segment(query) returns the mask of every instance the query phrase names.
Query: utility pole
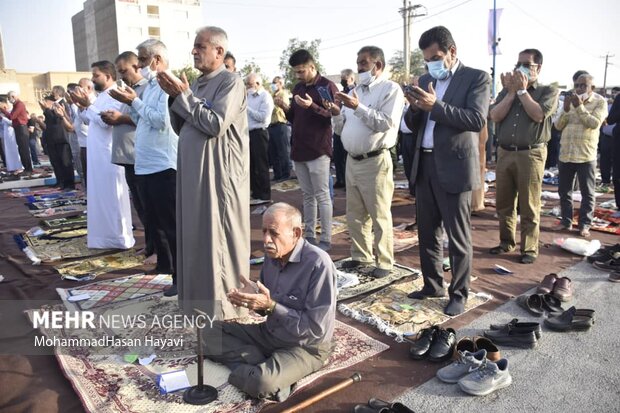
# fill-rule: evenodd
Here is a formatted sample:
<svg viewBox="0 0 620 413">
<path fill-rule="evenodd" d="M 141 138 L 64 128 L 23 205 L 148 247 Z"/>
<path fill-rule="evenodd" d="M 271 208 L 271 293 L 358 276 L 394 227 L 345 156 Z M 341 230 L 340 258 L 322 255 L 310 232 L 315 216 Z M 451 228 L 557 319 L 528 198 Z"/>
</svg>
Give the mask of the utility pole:
<svg viewBox="0 0 620 413">
<path fill-rule="evenodd" d="M 411 6 L 411 0 L 403 0 L 403 7 L 399 11 L 403 17 L 403 23 L 404 43 L 403 52 L 405 81 L 409 83 L 411 60 L 411 54 L 410 37 L 411 25 L 413 18 L 427 15 L 426 8 L 419 4 Z M 419 9 L 424 9 L 424 11 L 416 12 Z"/>
<path fill-rule="evenodd" d="M 610 55 L 608 51 L 607 54 L 604 56 L 600 56 L 602 57 L 600 58 L 605 57 L 605 65 L 604 74 L 603 87 L 604 93 L 606 96 L 607 92 L 606 87 L 607 71 L 608 65 L 612 63 L 609 63 L 609 58 L 611 57 L 615 57 L 615 55 Z"/>
</svg>

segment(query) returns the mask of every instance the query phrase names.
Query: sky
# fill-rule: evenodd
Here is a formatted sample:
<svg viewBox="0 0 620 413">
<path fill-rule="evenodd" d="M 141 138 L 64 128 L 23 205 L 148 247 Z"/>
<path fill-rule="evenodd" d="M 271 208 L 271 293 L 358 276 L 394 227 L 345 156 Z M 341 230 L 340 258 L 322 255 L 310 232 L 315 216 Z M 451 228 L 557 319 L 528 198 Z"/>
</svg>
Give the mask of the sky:
<svg viewBox="0 0 620 413">
<path fill-rule="evenodd" d="M 403 47 L 402 18 L 398 11 L 403 5 L 403 0 L 361 0 L 336 2 L 332 0 L 202 0 L 203 25 L 218 25 L 228 32 L 230 50 L 236 55 L 238 68 L 253 60 L 260 66 L 261 72 L 270 77 L 279 74 L 278 62 L 291 37 L 306 40 L 321 39 L 319 60 L 328 74 L 335 74 L 346 68 L 356 69 L 356 53 L 364 45 L 374 45 L 383 48 L 387 60 Z M 606 85 L 620 85 L 620 25 L 616 19 L 620 14 L 620 2 L 616 0 L 497 0 L 497 7 L 503 9 L 499 24 L 499 54 L 496 60 L 497 73 L 513 70 L 520 50 L 537 47 L 543 54 L 544 58 L 540 79 L 543 83 L 557 82 L 561 85 L 571 84 L 574 71 L 584 68 L 594 76 L 594 84 L 598 87 L 603 85 L 606 54 L 610 54 Z M 22 72 L 75 71 L 71 17 L 83 8 L 83 0 L 0 0 L 0 25 L 3 36 L 7 67 Z M 492 0 L 411 0 L 412 4 L 423 4 L 427 15 L 414 18 L 411 31 L 412 49 L 424 31 L 436 25 L 447 26 L 456 41 L 458 58 L 466 65 L 488 71 L 492 65 L 492 58 L 488 52 L 488 21 Z"/>
</svg>

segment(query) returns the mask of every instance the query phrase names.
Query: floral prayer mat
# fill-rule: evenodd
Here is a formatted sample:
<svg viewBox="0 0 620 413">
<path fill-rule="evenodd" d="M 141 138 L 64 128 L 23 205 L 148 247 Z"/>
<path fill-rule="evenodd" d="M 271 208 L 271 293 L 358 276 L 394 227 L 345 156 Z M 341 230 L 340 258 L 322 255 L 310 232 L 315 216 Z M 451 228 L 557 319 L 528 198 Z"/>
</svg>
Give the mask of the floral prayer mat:
<svg viewBox="0 0 620 413">
<path fill-rule="evenodd" d="M 62 214 L 69 213 L 80 213 L 86 211 L 87 209 L 86 205 L 67 205 L 65 206 L 61 206 L 53 208 L 49 208 L 44 210 L 29 210 L 30 213 L 35 217 L 39 218 L 43 218 Z"/>
<path fill-rule="evenodd" d="M 381 278 L 375 278 L 370 275 L 374 267 L 370 266 L 360 267 L 353 269 L 341 269 L 342 263 L 351 259 L 349 258 L 334 262 L 336 268 L 340 271 L 357 276 L 359 283 L 353 286 L 339 289 L 337 299 L 340 301 L 352 298 L 384 287 L 398 280 L 411 276 L 416 278 L 422 275 L 420 271 L 397 264 L 394 264 L 393 270 L 388 276 Z"/>
<path fill-rule="evenodd" d="M 9 197 L 14 198 L 19 198 L 38 195 L 46 195 L 57 194 L 59 195 L 65 193 L 61 190 L 56 188 L 21 188 L 17 189 L 10 190 L 4 193 Z M 69 193 L 77 193 L 84 194 L 80 191 L 72 191 Z"/>
<path fill-rule="evenodd" d="M 168 286 L 172 284 L 172 280 L 171 276 L 166 274 L 150 275 L 139 274 L 132 276 L 101 281 L 74 288 L 66 289 L 57 288 L 57 291 L 63 301 L 68 309 L 74 311 L 94 309 L 121 303 L 149 296 L 160 293 Z M 77 296 L 87 294 L 91 297 L 83 301 L 69 302 L 70 297 Z"/>
<path fill-rule="evenodd" d="M 96 351 L 89 347 L 74 347 L 54 348 L 61 368 L 80 398 L 86 411 L 100 413 L 151 412 L 252 413 L 258 411 L 269 402 L 252 399 L 227 382 L 230 370 L 224 366 L 207 360 L 204 361 L 205 382 L 218 390 L 218 400 L 204 406 L 193 406 L 182 402 L 183 391 L 161 395 L 156 381 L 158 374 L 185 369 L 191 385 L 196 385 L 197 370 L 195 351 L 196 342 L 194 329 L 170 329 L 157 326 L 151 328 L 146 334 L 164 339 L 174 339 L 183 338 L 182 344 L 150 349 L 157 356 L 149 365 L 125 362 L 122 354 L 129 354 L 130 349 L 117 348 L 110 351 Z M 389 346 L 371 338 L 346 324 L 336 321 L 334 336 L 336 346 L 325 367 L 299 381 L 296 386 L 298 390 L 325 375 L 351 366 L 387 350 Z M 135 306 L 136 313 L 162 316 L 180 313 L 176 300 L 154 297 L 127 305 L 115 305 L 104 311 L 106 315 L 130 314 Z M 145 337 L 145 329 L 124 328 L 120 331 L 95 331 L 87 329 L 79 330 L 79 338 L 89 337 L 93 338 L 113 334 L 120 338 Z M 61 330 L 41 329 L 47 337 L 70 338 L 76 337 L 77 330 Z"/>
<path fill-rule="evenodd" d="M 67 276 L 71 276 L 79 278 L 84 275 L 95 276 L 117 270 L 132 268 L 138 266 L 143 265 L 145 257 L 144 255 L 136 255 L 135 250 L 128 250 L 122 252 L 68 263 L 60 265 L 54 267 L 61 275 L 64 280 Z"/>
<path fill-rule="evenodd" d="M 404 223 L 397 226 L 393 227 L 393 234 L 394 252 L 401 252 L 415 246 L 419 244 L 418 232 L 414 229 L 416 224 L 412 223 Z"/>
<path fill-rule="evenodd" d="M 65 259 L 89 257 L 109 253 L 115 250 L 105 249 L 89 249 L 87 246 L 87 235 L 65 239 L 59 237 L 51 239 L 41 239 L 25 235 L 16 235 L 14 238 L 21 250 L 28 248 L 32 254 L 31 260 L 37 259 L 44 263 L 57 261 Z"/>
<path fill-rule="evenodd" d="M 300 187 L 297 179 L 292 179 L 280 182 L 271 185 L 271 190 L 276 190 L 282 192 L 287 192 L 296 190 L 300 189 Z"/>
<path fill-rule="evenodd" d="M 338 308 L 340 312 L 359 321 L 375 326 L 387 335 L 396 337 L 396 341 L 402 341 L 404 336 L 417 334 L 421 329 L 445 322 L 453 317 L 444 314 L 443 309 L 448 303 L 448 298 L 418 300 L 410 299 L 406 295 L 423 287 L 423 278 L 419 277 L 413 280 L 389 286 L 382 290 L 353 303 L 339 304 Z M 492 297 L 484 293 L 475 293 L 471 291 L 464 311 L 468 311 L 489 301 Z"/>
<path fill-rule="evenodd" d="M 87 202 L 85 198 L 75 198 L 71 199 L 55 199 L 30 202 L 25 203 L 29 210 L 46 210 L 52 208 L 56 208 L 68 206 L 86 205 Z"/>
</svg>

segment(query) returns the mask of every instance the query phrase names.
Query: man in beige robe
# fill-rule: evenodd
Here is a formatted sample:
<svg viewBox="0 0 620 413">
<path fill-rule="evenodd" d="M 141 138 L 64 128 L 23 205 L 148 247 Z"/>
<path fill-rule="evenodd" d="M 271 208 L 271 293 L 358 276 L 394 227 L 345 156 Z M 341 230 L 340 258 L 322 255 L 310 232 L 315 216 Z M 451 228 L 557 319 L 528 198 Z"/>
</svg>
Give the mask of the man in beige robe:
<svg viewBox="0 0 620 413">
<path fill-rule="evenodd" d="M 247 310 L 242 307 L 235 308 L 225 297 L 230 290 L 240 287 L 239 276 L 249 276 L 250 234 L 249 202 L 250 198 L 249 175 L 249 133 L 247 120 L 245 87 L 241 77 L 225 70 L 224 59 L 228 42 L 226 33 L 218 27 L 205 27 L 198 30 L 193 50 L 194 66 L 203 73 L 190 87 L 185 76 L 180 80 L 166 72 L 159 72 L 158 77 L 160 85 L 170 96 L 170 113 L 172 127 L 179 136 L 177 180 L 177 252 L 179 304 L 187 313 L 197 308 L 221 320 L 235 318 L 246 314 Z"/>
</svg>

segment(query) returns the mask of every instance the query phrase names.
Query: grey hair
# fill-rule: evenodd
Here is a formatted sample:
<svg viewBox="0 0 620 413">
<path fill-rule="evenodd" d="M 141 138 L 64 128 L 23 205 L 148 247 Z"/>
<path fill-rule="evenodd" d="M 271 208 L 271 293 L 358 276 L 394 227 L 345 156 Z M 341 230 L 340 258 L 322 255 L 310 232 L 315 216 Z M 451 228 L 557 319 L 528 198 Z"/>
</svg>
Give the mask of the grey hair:
<svg viewBox="0 0 620 413">
<path fill-rule="evenodd" d="M 146 40 L 139 44 L 136 48 L 137 50 L 144 49 L 147 53 L 150 58 L 156 55 L 160 56 L 165 62 L 167 64 L 169 63 L 167 46 L 159 40 L 150 38 Z"/>
<path fill-rule="evenodd" d="M 222 29 L 218 27 L 214 26 L 205 26 L 198 29 L 196 33 L 197 35 L 201 35 L 205 33 L 210 33 L 209 39 L 209 43 L 213 45 L 218 46 L 223 48 L 225 53 L 228 49 L 228 40 L 227 33 Z"/>
<path fill-rule="evenodd" d="M 18 97 L 19 95 L 20 94 L 16 91 L 12 91 L 14 90 L 10 91 L 7 94 L 8 97 L 12 96 L 14 97 Z"/>
<path fill-rule="evenodd" d="M 591 81 L 589 82 L 593 82 L 593 76 L 588 73 L 583 73 L 585 74 L 581 74 L 577 79 L 582 78 L 589 80 Z M 594 86 L 593 84 L 592 86 Z"/>
<path fill-rule="evenodd" d="M 345 69 L 341 71 L 341 76 L 347 76 L 345 77 L 353 76 L 354 74 L 353 70 L 351 69 Z"/>
<path fill-rule="evenodd" d="M 251 72 L 246 76 L 245 81 L 248 82 L 252 81 L 254 83 L 258 83 L 260 86 L 261 80 L 261 79 L 257 73 L 253 72 Z"/>
<path fill-rule="evenodd" d="M 283 202 L 279 202 L 272 205 L 264 212 L 263 216 L 268 216 L 275 217 L 277 213 L 283 214 L 287 222 L 291 224 L 292 228 L 301 228 L 302 224 L 302 217 L 301 213 L 298 209 L 291 205 Z"/>
<path fill-rule="evenodd" d="M 87 78 L 82 78 L 78 81 L 78 85 L 79 83 L 80 87 L 84 87 L 84 85 L 88 86 L 90 89 L 94 89 L 94 84 L 91 79 Z"/>
</svg>

